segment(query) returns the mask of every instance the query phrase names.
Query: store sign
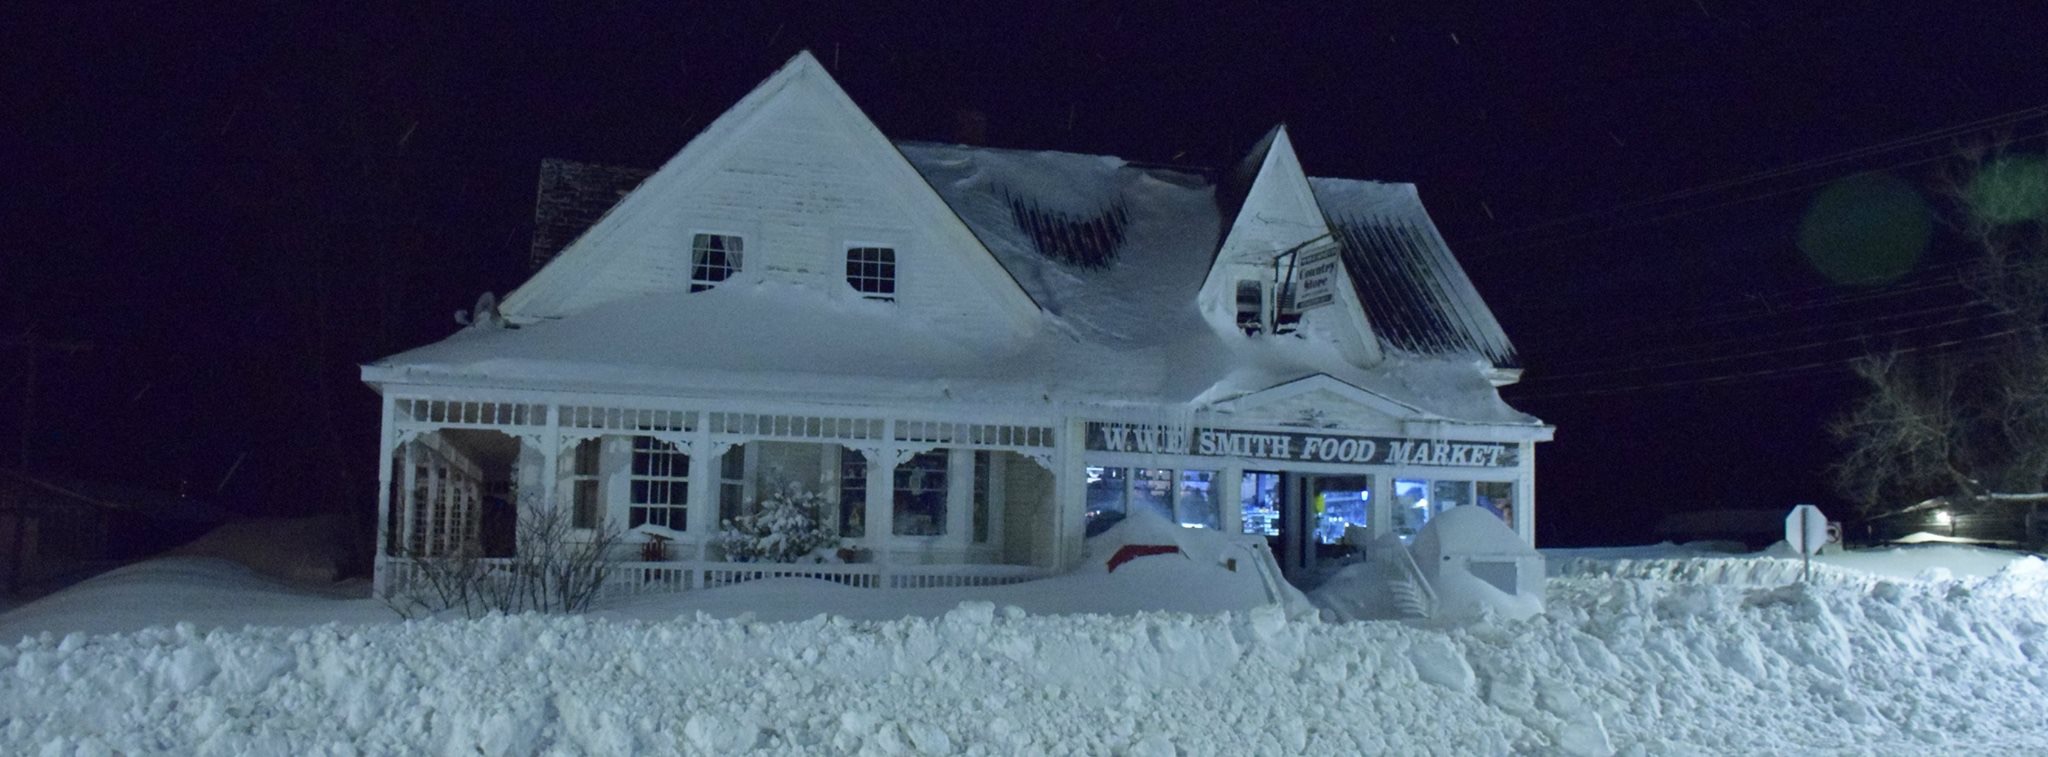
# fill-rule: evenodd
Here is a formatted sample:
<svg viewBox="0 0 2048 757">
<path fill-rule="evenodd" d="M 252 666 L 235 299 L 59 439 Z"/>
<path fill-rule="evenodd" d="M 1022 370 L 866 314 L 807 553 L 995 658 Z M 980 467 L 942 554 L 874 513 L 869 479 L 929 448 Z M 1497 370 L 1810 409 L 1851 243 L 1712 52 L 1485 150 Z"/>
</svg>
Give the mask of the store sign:
<svg viewBox="0 0 2048 757">
<path fill-rule="evenodd" d="M 1300 283 L 1294 302 L 1295 309 L 1303 312 L 1327 305 L 1335 300 L 1337 284 L 1343 280 L 1343 274 L 1338 258 L 1338 248 L 1334 245 L 1328 245 L 1300 253 L 1297 276 Z"/>
<path fill-rule="evenodd" d="M 1514 467 L 1518 462 L 1516 444 L 1495 442 L 1475 442 L 1339 435 L 1310 432 L 1239 431 L 1207 428 L 1177 429 L 1153 425 L 1088 422 L 1085 448 L 1090 451 L 1230 457 L 1324 463 L 1445 466 L 1454 467 Z"/>
</svg>

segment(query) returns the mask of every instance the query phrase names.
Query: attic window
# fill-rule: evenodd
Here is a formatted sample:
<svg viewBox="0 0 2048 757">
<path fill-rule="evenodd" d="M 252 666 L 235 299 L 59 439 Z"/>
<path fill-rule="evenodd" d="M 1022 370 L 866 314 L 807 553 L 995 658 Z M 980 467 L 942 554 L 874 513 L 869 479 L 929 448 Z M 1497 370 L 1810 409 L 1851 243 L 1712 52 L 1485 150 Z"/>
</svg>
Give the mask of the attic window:
<svg viewBox="0 0 2048 757">
<path fill-rule="evenodd" d="M 846 279 L 849 285 L 864 298 L 894 302 L 896 291 L 896 262 L 894 248 L 878 247 L 854 247 L 847 250 L 846 261 Z"/>
<path fill-rule="evenodd" d="M 1277 289 L 1273 328 L 1274 334 L 1289 334 L 1297 331 L 1302 313 L 1296 306 L 1296 291 L 1291 281 Z"/>
<path fill-rule="evenodd" d="M 1236 286 L 1236 319 L 1238 327 L 1247 335 L 1257 335 L 1264 331 L 1263 322 L 1264 300 L 1262 283 L 1255 280 L 1239 280 Z"/>
<path fill-rule="evenodd" d="M 1247 335 L 1275 334 L 1280 335 L 1296 333 L 1302 313 L 1296 306 L 1295 287 L 1284 281 L 1272 286 L 1256 279 L 1241 279 L 1236 284 L 1236 322 L 1239 329 Z"/>
<path fill-rule="evenodd" d="M 704 291 L 727 279 L 742 268 L 743 239 L 735 235 L 695 234 L 692 245 L 691 292 Z"/>
</svg>

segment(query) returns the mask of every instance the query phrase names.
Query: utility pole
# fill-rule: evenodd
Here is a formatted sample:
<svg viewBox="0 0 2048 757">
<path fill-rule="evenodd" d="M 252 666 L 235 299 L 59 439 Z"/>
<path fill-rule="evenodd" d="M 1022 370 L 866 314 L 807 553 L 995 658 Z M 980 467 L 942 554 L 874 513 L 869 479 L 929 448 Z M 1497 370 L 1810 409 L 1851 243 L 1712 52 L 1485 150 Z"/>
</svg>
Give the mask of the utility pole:
<svg viewBox="0 0 2048 757">
<path fill-rule="evenodd" d="M 19 351 L 25 356 L 24 386 L 21 397 L 21 412 L 19 424 L 20 444 L 17 465 L 25 473 L 29 467 L 40 356 L 44 354 L 72 355 L 90 351 L 93 346 L 84 342 L 41 339 L 32 326 L 17 337 L 0 337 L 0 350 Z"/>
</svg>

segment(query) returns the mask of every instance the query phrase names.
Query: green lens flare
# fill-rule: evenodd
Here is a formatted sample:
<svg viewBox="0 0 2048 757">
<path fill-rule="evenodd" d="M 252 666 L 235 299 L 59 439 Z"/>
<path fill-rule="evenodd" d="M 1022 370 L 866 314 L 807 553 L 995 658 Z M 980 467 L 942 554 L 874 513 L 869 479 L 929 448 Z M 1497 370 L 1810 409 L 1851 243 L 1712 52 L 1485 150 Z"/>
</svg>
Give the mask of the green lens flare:
<svg viewBox="0 0 2048 757">
<path fill-rule="evenodd" d="M 2001 156 L 1984 165 L 1972 178 L 1966 190 L 1966 197 L 1972 210 L 1980 219 L 2001 225 L 2034 220 L 2048 220 L 2048 158 L 2032 155 Z"/>
<path fill-rule="evenodd" d="M 1928 247 L 1933 227 L 1931 210 L 1919 193 L 1905 181 L 1883 174 L 1863 174 L 1834 181 L 1819 193 L 1809 205 L 1800 224 L 1797 243 L 1811 265 L 1830 280 L 1846 284 L 1880 284 L 1894 281 L 1910 272 Z"/>
</svg>

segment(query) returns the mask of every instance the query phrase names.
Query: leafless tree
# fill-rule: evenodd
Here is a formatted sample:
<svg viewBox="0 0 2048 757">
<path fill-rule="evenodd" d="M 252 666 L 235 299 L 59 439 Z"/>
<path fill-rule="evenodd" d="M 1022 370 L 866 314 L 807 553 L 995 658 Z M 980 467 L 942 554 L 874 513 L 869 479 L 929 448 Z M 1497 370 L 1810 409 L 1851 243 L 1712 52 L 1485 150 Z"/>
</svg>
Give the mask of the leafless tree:
<svg viewBox="0 0 2048 757">
<path fill-rule="evenodd" d="M 1949 343 L 1943 348 L 1902 348 L 1867 356 L 1855 366 L 1868 391 L 1830 429 L 1847 450 L 1833 470 L 1837 490 L 1871 517 L 1945 506 L 1965 510 L 2048 502 L 2048 159 L 1987 150 L 1966 157 L 1947 184 L 1954 207 L 1947 220 L 1955 232 L 1973 245 L 1975 256 L 1963 273 L 1964 282 L 1987 314 L 1984 333 Z"/>
<path fill-rule="evenodd" d="M 420 554 L 408 547 L 403 578 L 387 592 L 385 602 L 403 617 L 416 618 L 456 611 L 469 618 L 493 613 L 556 613 L 585 611 L 600 596 L 610 571 L 610 558 L 622 540 L 622 532 L 608 519 L 592 529 L 576 529 L 567 508 L 555 506 L 552 501 L 524 497 L 517 518 L 514 557 L 496 559 L 486 558 L 476 534 L 469 535 L 451 554 Z"/>
</svg>

